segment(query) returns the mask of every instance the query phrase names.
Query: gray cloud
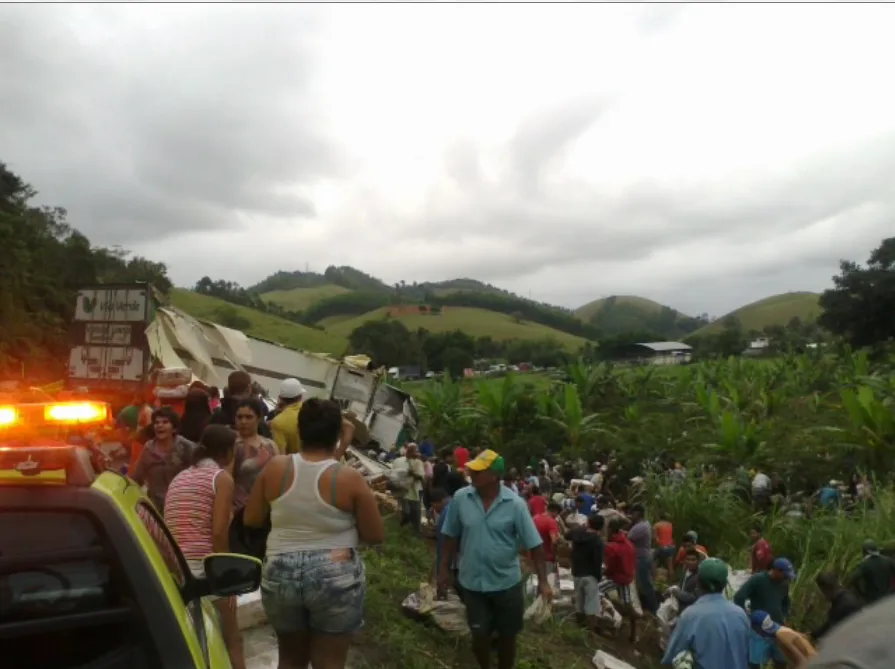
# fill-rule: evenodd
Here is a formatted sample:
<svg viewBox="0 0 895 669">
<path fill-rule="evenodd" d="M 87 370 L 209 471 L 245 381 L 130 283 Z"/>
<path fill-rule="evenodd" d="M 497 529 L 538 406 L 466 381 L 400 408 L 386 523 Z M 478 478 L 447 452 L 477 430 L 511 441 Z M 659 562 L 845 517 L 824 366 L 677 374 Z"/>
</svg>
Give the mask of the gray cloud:
<svg viewBox="0 0 895 669">
<path fill-rule="evenodd" d="M 345 156 L 328 136 L 311 90 L 316 21 L 314 8 L 251 5 L 216 6 L 198 14 L 185 5 L 119 7 L 121 21 L 128 21 L 125 44 L 113 32 L 85 39 L 96 16 L 84 7 L 11 5 L 0 8 L 0 143 L 6 159 L 40 190 L 45 201 L 64 203 L 83 232 L 103 243 L 129 243 L 146 238 L 160 239 L 183 232 L 237 225 L 236 213 L 300 219 L 314 217 L 317 211 L 311 197 L 302 195 L 302 186 L 346 172 Z"/>
<path fill-rule="evenodd" d="M 608 294 L 641 294 L 693 313 L 724 311 L 774 292 L 823 289 L 841 257 L 863 260 L 895 220 L 895 196 L 889 184 L 895 169 L 895 131 L 814 155 L 795 165 L 778 165 L 771 154 L 762 170 L 724 180 L 655 178 L 646 164 L 642 175 L 620 183 L 586 181 L 559 172 L 575 143 L 621 108 L 630 92 L 542 101 L 508 132 L 504 145 L 494 148 L 446 131 L 440 178 L 420 192 L 402 193 L 414 206 L 355 177 L 360 160 L 330 132 L 318 94 L 323 8 L 256 4 L 217 6 L 166 5 L 88 6 L 42 5 L 0 6 L 0 158 L 40 190 L 43 202 L 67 206 L 72 223 L 97 243 L 122 245 L 168 263 L 177 282 L 189 285 L 205 273 L 250 284 L 279 269 L 322 269 L 328 264 L 351 264 L 391 282 L 470 276 L 570 307 Z M 679 32 L 684 6 L 650 5 L 639 8 L 634 27 L 647 36 Z M 326 179 L 337 185 L 340 207 L 324 216 L 313 188 Z M 687 129 L 694 146 L 751 129 L 732 126 L 701 136 L 695 124 Z M 662 100 L 656 95 L 651 113 L 663 114 Z M 634 132 L 630 153 L 641 151 Z"/>
</svg>

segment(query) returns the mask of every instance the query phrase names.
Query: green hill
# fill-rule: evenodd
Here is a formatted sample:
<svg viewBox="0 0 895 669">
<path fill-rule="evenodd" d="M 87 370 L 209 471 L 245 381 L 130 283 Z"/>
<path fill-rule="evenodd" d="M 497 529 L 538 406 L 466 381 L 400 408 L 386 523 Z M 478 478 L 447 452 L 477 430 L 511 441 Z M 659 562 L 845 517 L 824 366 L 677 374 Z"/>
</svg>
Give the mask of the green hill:
<svg viewBox="0 0 895 669">
<path fill-rule="evenodd" d="M 786 326 L 792 318 L 797 317 L 804 322 L 815 321 L 820 314 L 819 294 L 808 292 L 792 292 L 769 297 L 744 306 L 718 319 L 694 332 L 694 336 L 717 333 L 723 329 L 725 320 L 730 317 L 738 319 L 745 331 L 762 331 L 765 327 L 773 325 Z"/>
<path fill-rule="evenodd" d="M 288 290 L 277 290 L 264 293 L 261 296 L 264 301 L 278 304 L 288 310 L 299 312 L 322 300 L 352 291 L 350 289 L 334 284 L 324 284 L 314 287 L 301 287 Z"/>
<path fill-rule="evenodd" d="M 531 321 L 518 322 L 511 316 L 483 309 L 460 307 L 446 307 L 442 314 L 409 313 L 392 316 L 395 320 L 399 320 L 412 330 L 423 328 L 434 333 L 459 330 L 473 337 L 491 336 L 494 340 L 503 341 L 513 339 L 542 339 L 551 336 L 570 350 L 578 350 L 587 340 Z M 385 307 L 359 316 L 339 321 L 329 325 L 326 331 L 347 338 L 354 329 L 367 322 L 386 318 L 390 308 Z"/>
<path fill-rule="evenodd" d="M 596 316 L 609 304 L 614 301 L 616 305 L 633 307 L 646 313 L 659 313 L 665 306 L 650 299 L 637 296 L 618 295 L 594 300 L 576 309 L 575 312 L 582 320 L 589 321 Z"/>
<path fill-rule="evenodd" d="M 606 336 L 635 332 L 650 332 L 672 339 L 687 335 L 706 323 L 704 319 L 693 318 L 652 300 L 636 296 L 612 296 L 591 301 L 575 310 L 575 314 L 584 321 L 596 327 Z"/>
<path fill-rule="evenodd" d="M 170 295 L 172 304 L 194 317 L 215 322 L 228 327 L 233 327 L 253 336 L 282 344 L 289 347 L 314 352 L 323 352 L 339 355 L 343 355 L 347 348 L 347 339 L 336 334 L 328 333 L 246 307 L 232 304 L 221 299 L 196 293 L 185 289 L 174 289 Z"/>
</svg>

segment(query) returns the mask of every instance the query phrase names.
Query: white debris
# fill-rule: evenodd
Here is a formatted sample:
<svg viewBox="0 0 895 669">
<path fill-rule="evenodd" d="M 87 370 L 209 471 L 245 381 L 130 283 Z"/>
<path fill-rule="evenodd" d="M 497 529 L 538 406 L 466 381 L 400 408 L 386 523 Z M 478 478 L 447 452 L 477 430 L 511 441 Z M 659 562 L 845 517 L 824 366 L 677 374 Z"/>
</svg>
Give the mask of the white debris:
<svg viewBox="0 0 895 669">
<path fill-rule="evenodd" d="M 597 669 L 636 669 L 635 667 L 601 650 L 597 650 L 591 661 Z"/>
</svg>

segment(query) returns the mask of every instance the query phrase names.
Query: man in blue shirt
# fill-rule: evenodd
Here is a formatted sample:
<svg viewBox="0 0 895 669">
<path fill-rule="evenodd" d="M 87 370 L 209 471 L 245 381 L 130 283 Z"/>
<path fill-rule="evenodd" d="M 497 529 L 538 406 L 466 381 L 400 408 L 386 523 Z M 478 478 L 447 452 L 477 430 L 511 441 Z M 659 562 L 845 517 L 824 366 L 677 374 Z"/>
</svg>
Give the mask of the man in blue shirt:
<svg viewBox="0 0 895 669">
<path fill-rule="evenodd" d="M 445 537 L 438 574 L 439 589 L 445 592 L 450 583 L 450 565 L 462 537 L 463 549 L 459 566 L 458 580 L 472 635 L 473 652 L 481 669 L 489 669 L 492 637 L 497 636 L 498 666 L 502 669 L 514 667 L 517 635 L 522 631 L 525 605 L 519 551 L 529 551 L 536 568 L 540 595 L 549 601 L 553 594 L 547 580 L 545 556 L 541 539 L 524 500 L 500 483 L 505 470 L 504 459 L 493 451 L 487 450 L 467 464 L 473 486 L 457 491 L 450 505 L 441 532 Z"/>
<path fill-rule="evenodd" d="M 728 567 L 723 561 L 709 557 L 701 563 L 698 569 L 699 587 L 703 594 L 681 615 L 669 641 L 663 660 L 662 665 L 673 665 L 677 657 L 684 653 L 691 653 L 694 667 L 698 669 L 749 669 L 749 646 L 751 627 L 749 619 L 742 609 L 725 598 L 723 593 L 728 581 Z"/>
</svg>

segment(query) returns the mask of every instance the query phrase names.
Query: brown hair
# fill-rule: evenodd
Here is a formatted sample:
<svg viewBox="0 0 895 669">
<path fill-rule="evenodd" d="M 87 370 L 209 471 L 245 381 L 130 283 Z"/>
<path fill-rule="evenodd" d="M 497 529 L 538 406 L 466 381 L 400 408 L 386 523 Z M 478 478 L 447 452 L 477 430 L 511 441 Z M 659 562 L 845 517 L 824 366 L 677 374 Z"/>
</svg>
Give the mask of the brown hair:
<svg viewBox="0 0 895 669">
<path fill-rule="evenodd" d="M 250 390 L 252 383 L 251 376 L 246 372 L 241 370 L 237 370 L 229 373 L 227 385 L 230 395 L 240 395 L 244 394 Z"/>
</svg>

